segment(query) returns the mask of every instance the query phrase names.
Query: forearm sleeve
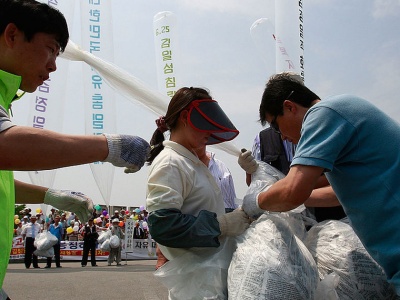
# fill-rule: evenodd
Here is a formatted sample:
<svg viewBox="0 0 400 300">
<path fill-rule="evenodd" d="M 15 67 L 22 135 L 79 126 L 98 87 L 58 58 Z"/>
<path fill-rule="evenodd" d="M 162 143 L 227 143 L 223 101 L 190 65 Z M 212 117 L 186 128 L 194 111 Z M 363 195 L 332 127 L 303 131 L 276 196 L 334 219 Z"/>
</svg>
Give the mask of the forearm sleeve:
<svg viewBox="0 0 400 300">
<path fill-rule="evenodd" d="M 216 214 L 210 211 L 202 210 L 197 217 L 186 214 L 182 214 L 180 210 L 176 209 L 161 209 L 150 213 L 148 220 L 149 229 L 152 237 L 156 242 L 167 247 L 180 248 L 203 247 L 218 247 L 220 244 L 218 238 L 220 234 L 219 224 L 216 218 Z"/>
</svg>

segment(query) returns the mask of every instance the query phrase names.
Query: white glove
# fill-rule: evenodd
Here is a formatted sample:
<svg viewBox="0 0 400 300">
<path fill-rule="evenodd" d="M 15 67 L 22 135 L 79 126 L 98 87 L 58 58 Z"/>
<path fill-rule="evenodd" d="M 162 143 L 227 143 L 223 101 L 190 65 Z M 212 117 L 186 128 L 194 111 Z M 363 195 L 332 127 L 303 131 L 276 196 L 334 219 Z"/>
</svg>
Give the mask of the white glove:
<svg viewBox="0 0 400 300">
<path fill-rule="evenodd" d="M 266 191 L 271 187 L 271 185 L 267 186 L 264 182 L 260 181 L 259 180 L 256 184 L 256 185 L 260 184 L 259 188 L 253 185 L 253 189 L 255 189 L 250 193 L 245 195 L 243 201 L 242 205 L 241 207 L 246 214 L 251 218 L 256 219 L 262 214 L 266 211 L 262 209 L 259 206 L 258 201 L 258 197 L 261 192 Z"/>
<path fill-rule="evenodd" d="M 240 153 L 238 160 L 238 162 L 242 169 L 243 169 L 247 172 L 246 173 L 250 174 L 254 173 L 257 169 L 258 168 L 258 164 L 254 157 L 253 156 L 251 151 L 249 150 L 242 149 L 242 153 Z"/>
<path fill-rule="evenodd" d="M 137 136 L 114 134 L 104 134 L 107 140 L 109 153 L 104 162 L 109 162 L 118 167 L 126 167 L 131 170 L 129 173 L 138 171 L 144 164 L 148 156 L 150 151 L 150 147 L 147 141 Z"/>
<path fill-rule="evenodd" d="M 217 217 L 217 221 L 218 221 L 220 226 L 221 236 L 237 236 L 241 234 L 248 228 L 250 223 L 250 219 L 242 209 L 238 208 L 231 212 L 222 215 Z"/>
<path fill-rule="evenodd" d="M 44 199 L 44 203 L 55 207 L 58 209 L 67 211 L 74 212 L 83 223 L 87 222 L 92 216 L 93 210 L 93 203 L 91 199 L 85 195 L 79 192 L 70 191 L 66 190 L 60 190 L 48 189 L 45 195 Z"/>
</svg>

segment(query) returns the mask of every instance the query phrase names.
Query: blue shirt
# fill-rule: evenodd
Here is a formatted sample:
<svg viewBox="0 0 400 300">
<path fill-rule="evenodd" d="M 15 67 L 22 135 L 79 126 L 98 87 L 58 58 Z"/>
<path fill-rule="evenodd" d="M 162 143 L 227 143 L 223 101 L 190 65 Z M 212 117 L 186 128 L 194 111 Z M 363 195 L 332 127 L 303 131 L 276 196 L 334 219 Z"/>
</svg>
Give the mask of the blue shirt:
<svg viewBox="0 0 400 300">
<path fill-rule="evenodd" d="M 390 282 L 394 284 L 399 295 L 400 291 L 400 184 L 399 180 L 400 170 L 400 125 L 395 121 L 367 101 L 350 95 L 340 95 L 321 101 L 310 108 L 304 118 L 300 138 L 292 165 L 303 165 L 318 166 L 324 168 L 328 179 L 351 222 L 353 228 L 369 253 L 383 268 Z"/>
<path fill-rule="evenodd" d="M 58 226 L 55 226 L 55 224 L 51 224 L 49 227 L 49 232 L 58 238 L 58 241 L 61 242 L 62 235 L 63 231 L 63 227 L 61 223 L 58 223 Z"/>
</svg>

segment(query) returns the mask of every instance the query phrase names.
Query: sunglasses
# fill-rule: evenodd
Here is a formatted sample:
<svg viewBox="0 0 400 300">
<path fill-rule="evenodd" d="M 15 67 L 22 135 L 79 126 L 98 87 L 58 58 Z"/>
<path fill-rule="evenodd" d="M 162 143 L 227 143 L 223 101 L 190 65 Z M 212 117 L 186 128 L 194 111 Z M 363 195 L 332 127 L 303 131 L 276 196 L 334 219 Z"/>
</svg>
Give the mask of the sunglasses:
<svg viewBox="0 0 400 300">
<path fill-rule="evenodd" d="M 279 134 L 281 134 L 279 127 L 279 126 L 276 121 L 277 119 L 277 115 L 275 116 L 274 117 L 270 123 L 270 127 Z M 285 97 L 285 100 L 290 99 L 290 98 L 294 92 L 295 91 L 291 91 L 287 97 Z"/>
<path fill-rule="evenodd" d="M 279 126 L 276 121 L 277 117 L 278 116 L 274 116 L 273 120 L 270 122 L 270 126 L 276 133 L 281 134 L 279 127 Z"/>
</svg>

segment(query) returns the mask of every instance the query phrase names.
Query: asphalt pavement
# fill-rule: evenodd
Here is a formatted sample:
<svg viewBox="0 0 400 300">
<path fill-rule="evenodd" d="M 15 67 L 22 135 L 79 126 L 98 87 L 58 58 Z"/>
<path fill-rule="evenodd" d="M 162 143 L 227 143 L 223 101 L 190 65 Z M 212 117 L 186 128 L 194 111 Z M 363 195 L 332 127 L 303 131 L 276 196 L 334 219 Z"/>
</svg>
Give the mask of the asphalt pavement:
<svg viewBox="0 0 400 300">
<path fill-rule="evenodd" d="M 12 300 L 38 299 L 43 300 L 51 299 L 64 300 L 70 299 L 77 300 L 105 299 L 112 300 L 129 299 L 148 300 L 168 300 L 168 291 L 154 276 L 155 266 L 156 260 L 123 260 L 121 266 L 112 265 L 107 267 L 107 261 L 97 261 L 98 268 L 90 266 L 90 260 L 87 267 L 81 267 L 80 261 L 61 261 L 62 268 L 55 268 L 54 261 L 51 269 L 45 269 L 45 261 L 39 261 L 40 269 L 26 269 L 24 263 L 9 263 L 4 283 L 3 288 Z"/>
</svg>

